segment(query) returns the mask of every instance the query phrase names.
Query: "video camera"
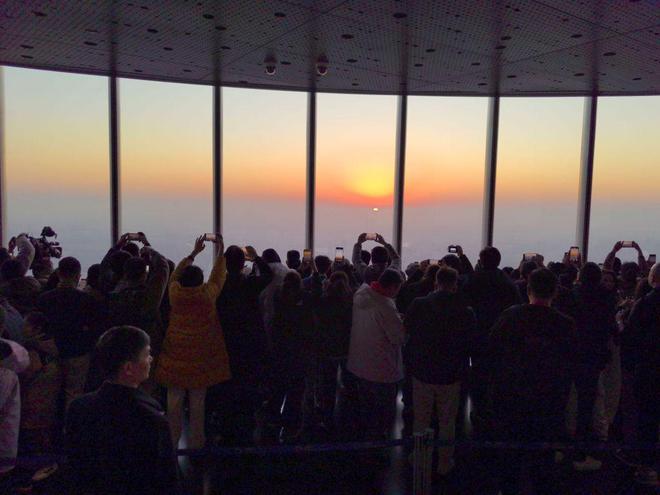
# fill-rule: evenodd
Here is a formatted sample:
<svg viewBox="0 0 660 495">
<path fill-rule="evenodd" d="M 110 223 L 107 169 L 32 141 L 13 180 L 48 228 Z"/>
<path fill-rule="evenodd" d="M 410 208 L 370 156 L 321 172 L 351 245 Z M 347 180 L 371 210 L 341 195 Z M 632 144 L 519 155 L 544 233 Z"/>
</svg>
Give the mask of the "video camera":
<svg viewBox="0 0 660 495">
<path fill-rule="evenodd" d="M 50 238 L 57 238 L 57 234 L 50 226 L 45 226 L 42 230 L 39 238 L 28 236 L 28 238 L 34 247 L 35 251 L 33 266 L 36 264 L 39 265 L 42 260 L 52 258 L 61 258 L 63 251 L 59 242 L 47 240 Z"/>
</svg>

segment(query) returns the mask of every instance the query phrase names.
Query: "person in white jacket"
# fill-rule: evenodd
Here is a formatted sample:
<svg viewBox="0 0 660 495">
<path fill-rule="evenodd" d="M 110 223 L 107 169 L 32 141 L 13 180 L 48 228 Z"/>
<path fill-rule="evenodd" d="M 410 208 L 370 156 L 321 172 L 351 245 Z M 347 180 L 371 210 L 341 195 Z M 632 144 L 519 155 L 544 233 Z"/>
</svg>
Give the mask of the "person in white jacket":
<svg viewBox="0 0 660 495">
<path fill-rule="evenodd" d="M 17 454 L 21 404 L 19 382 L 17 374 L 23 372 L 29 365 L 29 358 L 27 350 L 15 342 L 0 338 L 0 479 L 5 477 L 15 466 Z M 0 307 L 0 329 L 2 328 L 4 317 L 4 309 Z"/>
<path fill-rule="evenodd" d="M 360 400 L 360 422 L 367 439 L 381 439 L 389 435 L 395 418 L 397 387 L 399 381 L 403 379 L 402 356 L 401 350 L 405 339 L 403 323 L 394 301 L 403 281 L 399 271 L 387 268 L 376 282 L 362 285 L 354 295 L 353 315 L 347 367 L 350 372 L 357 377 Z"/>
</svg>

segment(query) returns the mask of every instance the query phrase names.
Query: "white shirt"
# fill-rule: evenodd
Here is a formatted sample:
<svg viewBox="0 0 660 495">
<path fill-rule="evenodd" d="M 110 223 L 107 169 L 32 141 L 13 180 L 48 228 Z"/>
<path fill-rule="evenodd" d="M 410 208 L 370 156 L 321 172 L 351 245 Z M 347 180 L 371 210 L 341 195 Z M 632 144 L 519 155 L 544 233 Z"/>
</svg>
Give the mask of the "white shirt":
<svg viewBox="0 0 660 495">
<path fill-rule="evenodd" d="M 1 361 L 0 366 L 0 461 L 0 473 L 5 473 L 13 469 L 17 453 L 21 409 L 19 379 L 17 375 L 29 366 L 29 358 L 27 350 L 18 344 L 1 338 L 0 341 L 7 343 L 11 346 L 13 352 L 9 357 Z M 11 458 L 14 462 L 5 463 Z"/>
</svg>

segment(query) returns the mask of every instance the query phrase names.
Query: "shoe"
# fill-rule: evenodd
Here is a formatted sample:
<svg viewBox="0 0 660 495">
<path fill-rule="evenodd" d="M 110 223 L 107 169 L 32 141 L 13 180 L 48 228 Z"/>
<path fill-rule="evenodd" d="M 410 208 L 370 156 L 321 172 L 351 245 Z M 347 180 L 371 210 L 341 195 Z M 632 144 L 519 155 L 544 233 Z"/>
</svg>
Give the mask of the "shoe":
<svg viewBox="0 0 660 495">
<path fill-rule="evenodd" d="M 584 460 L 578 461 L 573 461 L 573 468 L 577 471 L 581 472 L 596 471 L 601 469 L 602 465 L 602 461 L 601 461 L 590 456 L 585 456 Z"/>
<path fill-rule="evenodd" d="M 638 484 L 651 487 L 656 487 L 660 486 L 660 483 L 658 479 L 658 474 L 656 470 L 652 468 L 644 466 L 638 469 L 635 474 L 635 480 Z"/>
</svg>

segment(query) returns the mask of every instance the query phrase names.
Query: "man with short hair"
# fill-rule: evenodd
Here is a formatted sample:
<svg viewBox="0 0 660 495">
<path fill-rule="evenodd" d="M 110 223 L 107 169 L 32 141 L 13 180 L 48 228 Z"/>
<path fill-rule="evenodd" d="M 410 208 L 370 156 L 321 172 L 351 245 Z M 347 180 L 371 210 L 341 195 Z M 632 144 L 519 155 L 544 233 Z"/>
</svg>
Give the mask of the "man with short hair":
<svg viewBox="0 0 660 495">
<path fill-rule="evenodd" d="M 148 379 L 152 361 L 149 336 L 137 327 L 121 326 L 110 329 L 100 337 L 97 347 L 97 354 L 106 379 L 98 391 L 83 396 L 72 402 L 67 415 L 65 432 L 68 455 L 74 484 L 72 488 L 76 494 L 124 495 L 133 494 L 157 495 L 178 493 L 176 460 L 167 420 L 159 404 L 138 387 Z"/>
<path fill-rule="evenodd" d="M 157 359 L 164 337 L 165 331 L 160 312 L 160 307 L 170 275 L 169 266 L 165 257 L 152 248 L 144 235 L 141 240 L 144 244 L 140 252 L 141 256 L 127 259 L 124 264 L 122 277 L 117 284 L 115 288 L 108 296 L 110 322 L 108 326 L 131 325 L 142 329 L 148 333 L 151 339 L 152 351 Z"/>
<path fill-rule="evenodd" d="M 404 323 L 409 339 L 406 345 L 407 371 L 412 377 L 414 422 L 413 429 L 416 433 L 424 431 L 430 426 L 434 403 L 437 409 L 439 432 L 439 440 L 451 442 L 455 437 L 455 425 L 460 399 L 460 389 L 468 366 L 469 346 L 476 327 L 476 318 L 472 310 L 457 293 L 459 275 L 457 270 L 449 267 L 439 267 L 435 277 L 435 291 L 426 296 L 414 299 L 406 314 Z M 454 466 L 453 455 L 454 447 L 439 448 L 438 471 L 441 475 L 446 475 Z"/>
<path fill-rule="evenodd" d="M 655 263 L 650 270 L 648 280 L 652 290 L 634 305 L 627 328 L 622 337 L 622 351 L 625 363 L 633 369 L 635 378 L 634 391 L 638 408 L 638 420 L 637 427 L 638 439 L 642 444 L 657 445 L 660 420 L 660 264 Z M 642 455 L 643 467 L 638 470 L 637 475 L 638 482 L 657 486 L 658 478 L 655 465 L 657 461 L 657 449 L 645 451 Z"/>
<path fill-rule="evenodd" d="M 470 393 L 475 413 L 479 414 L 483 406 L 485 390 L 485 373 L 484 366 L 486 346 L 490 329 L 505 309 L 521 302 L 518 290 L 510 278 L 499 269 L 501 258 L 499 250 L 489 245 L 480 252 L 477 269 L 471 274 L 463 287 L 463 293 L 467 299 L 467 302 L 475 312 L 477 319 L 477 330 L 471 347 L 472 375 Z"/>
<path fill-rule="evenodd" d="M 488 342 L 487 360 L 488 382 L 486 421 L 490 438 L 497 441 L 526 442 L 556 442 L 565 439 L 565 410 L 576 367 L 576 333 L 574 321 L 550 307 L 557 292 L 557 278 L 549 269 L 539 268 L 530 274 L 528 286 L 529 304 L 517 305 L 505 310 L 492 329 Z M 494 491 L 507 487 L 505 493 L 518 493 L 520 467 L 525 464 L 538 494 L 557 493 L 551 470 L 554 461 L 552 451 L 525 451 L 516 449 L 497 452 L 493 474 L 497 486 Z"/>
<path fill-rule="evenodd" d="M 90 295 L 78 289 L 81 272 L 80 262 L 71 256 L 60 259 L 57 272 L 59 281 L 57 288 L 44 293 L 37 299 L 37 307 L 47 318 L 46 334 L 54 338 L 62 365 L 65 400 L 65 407 L 68 407 L 72 400 L 82 395 L 90 363 L 90 355 L 97 337 L 102 328 L 104 313 L 99 303 Z"/>
<path fill-rule="evenodd" d="M 402 278 L 398 270 L 386 269 L 376 283 L 362 285 L 354 295 L 352 324 L 347 365 L 348 370 L 358 378 L 358 387 L 360 394 L 360 415 L 367 438 L 372 439 L 381 439 L 389 434 L 394 418 L 398 382 L 403 378 L 401 347 L 406 339 L 401 318 L 396 308 L 394 300 L 402 284 Z"/>
</svg>

